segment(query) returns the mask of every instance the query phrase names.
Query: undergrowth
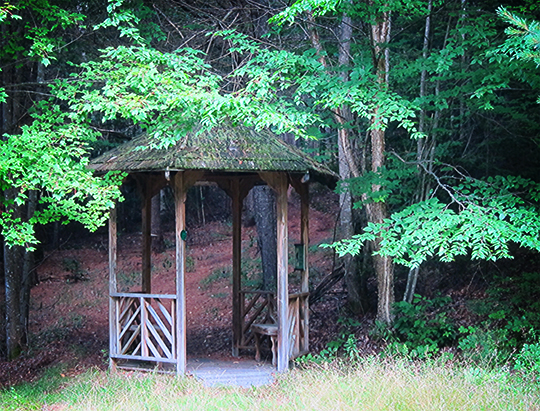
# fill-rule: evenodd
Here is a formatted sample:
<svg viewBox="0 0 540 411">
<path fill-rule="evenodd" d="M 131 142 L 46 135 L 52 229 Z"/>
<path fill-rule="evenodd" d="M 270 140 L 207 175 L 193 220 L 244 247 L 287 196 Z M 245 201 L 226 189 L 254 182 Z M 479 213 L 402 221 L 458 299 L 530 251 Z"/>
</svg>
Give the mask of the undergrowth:
<svg viewBox="0 0 540 411">
<path fill-rule="evenodd" d="M 228 387 L 209 388 L 192 378 L 181 378 L 151 373 L 124 373 L 116 374 L 94 370 L 73 378 L 63 378 L 59 370 L 51 371 L 54 375 L 49 375 L 37 382 L 0 391 L 0 408 L 6 410 L 39 410 L 44 409 L 67 410 L 169 410 L 173 409 L 192 410 L 265 410 L 269 409 L 292 410 L 405 410 L 509 410 L 538 409 L 540 405 L 540 385 L 525 374 L 492 369 L 436 360 L 414 361 L 401 357 L 384 358 L 374 356 L 355 360 L 343 359 L 317 364 L 310 363 L 277 377 L 275 383 L 268 386 L 248 388 Z"/>
</svg>

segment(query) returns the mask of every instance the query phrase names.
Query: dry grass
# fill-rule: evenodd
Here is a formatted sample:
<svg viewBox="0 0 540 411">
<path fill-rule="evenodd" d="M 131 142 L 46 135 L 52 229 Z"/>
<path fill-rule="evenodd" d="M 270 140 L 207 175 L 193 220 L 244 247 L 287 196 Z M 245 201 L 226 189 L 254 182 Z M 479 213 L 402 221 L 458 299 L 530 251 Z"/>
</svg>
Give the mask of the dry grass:
<svg viewBox="0 0 540 411">
<path fill-rule="evenodd" d="M 17 389 L 0 393 L 0 408 L 11 409 L 78 410 L 256 410 L 280 409 L 287 410 L 438 410 L 540 410 L 540 386 L 532 379 L 522 378 L 504 371 L 487 371 L 479 368 L 437 363 L 413 363 L 402 360 L 364 359 L 355 367 L 336 364 L 298 369 L 278 378 L 277 382 L 271 386 L 247 389 L 233 387 L 217 388 L 208 388 L 191 378 L 182 378 L 153 374 L 125 374 L 113 375 L 102 372 L 89 372 L 64 384 L 53 392 L 27 399 Z"/>
</svg>

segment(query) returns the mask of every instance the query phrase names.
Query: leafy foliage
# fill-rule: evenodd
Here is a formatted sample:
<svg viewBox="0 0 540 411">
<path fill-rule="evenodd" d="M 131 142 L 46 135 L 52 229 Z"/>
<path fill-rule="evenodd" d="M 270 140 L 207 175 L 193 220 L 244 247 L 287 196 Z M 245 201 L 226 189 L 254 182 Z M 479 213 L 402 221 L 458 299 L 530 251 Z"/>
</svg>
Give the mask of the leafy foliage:
<svg viewBox="0 0 540 411">
<path fill-rule="evenodd" d="M 379 324 L 374 333 L 389 343 L 388 351 L 415 357 L 427 358 L 438 352 L 441 348 L 451 345 L 454 341 L 457 334 L 456 329 L 448 314 L 448 308 L 451 298 L 446 296 L 439 296 L 429 299 L 416 294 L 412 303 L 404 301 L 396 302 L 393 307 L 395 316 L 395 320 L 391 329 Z"/>
<path fill-rule="evenodd" d="M 10 213 L 11 208 L 7 207 L 0 215 L 0 223 L 5 241 L 11 245 L 23 245 L 31 249 L 36 242 L 34 226 L 54 221 L 78 221 L 90 230 L 95 230 L 104 223 L 109 210 L 120 197 L 117 187 L 123 178 L 123 174 L 112 173 L 103 178 L 93 177 L 90 171 L 86 169 L 89 142 L 96 136 L 80 123 L 68 122 L 62 124 L 46 122 L 43 117 L 39 116 L 31 125 L 22 127 L 21 134 L 8 136 L 4 141 L 0 141 L 0 185 L 1 189 L 14 188 L 18 191 L 14 201 L 17 206 L 25 203 L 31 191 L 39 191 L 41 207 L 30 219 L 24 220 Z M 64 116 L 57 112 L 59 122 L 65 120 Z"/>
<path fill-rule="evenodd" d="M 470 301 L 471 309 L 483 318 L 479 325 L 461 329 L 462 336 L 459 343 L 459 347 L 475 359 L 484 359 L 494 355 L 499 361 L 505 361 L 513 354 L 520 351 L 527 344 L 533 344 L 537 342 L 540 329 L 539 299 L 540 289 L 539 285 L 540 274 L 536 272 L 526 273 L 507 273 L 507 275 L 495 277 L 487 292 L 487 298 L 477 301 Z"/>
<path fill-rule="evenodd" d="M 500 7 L 497 11 L 498 15 L 506 22 L 511 25 L 505 31 L 509 37 L 505 42 L 498 50 L 498 51 L 510 56 L 513 59 L 517 59 L 525 61 L 533 61 L 538 68 L 540 65 L 540 55 L 539 51 L 540 41 L 540 22 L 528 20 L 510 12 L 505 7 Z"/>
<path fill-rule="evenodd" d="M 431 257 L 437 256 L 443 261 L 452 261 L 456 256 L 470 254 L 473 259 L 496 260 L 502 258 L 512 258 L 509 248 L 510 243 L 540 251 L 540 216 L 538 208 L 540 185 L 536 182 L 518 177 L 504 177 L 498 176 L 480 180 L 466 178 L 456 186 L 441 185 L 451 200 L 446 203 L 434 197 L 407 207 L 403 210 L 395 213 L 381 224 L 368 224 L 363 233 L 332 245 L 341 256 L 347 253 L 355 255 L 359 253 L 364 241 L 381 237 L 381 247 L 380 254 L 393 257 L 397 263 L 410 267 L 417 267 L 424 261 Z"/>
</svg>

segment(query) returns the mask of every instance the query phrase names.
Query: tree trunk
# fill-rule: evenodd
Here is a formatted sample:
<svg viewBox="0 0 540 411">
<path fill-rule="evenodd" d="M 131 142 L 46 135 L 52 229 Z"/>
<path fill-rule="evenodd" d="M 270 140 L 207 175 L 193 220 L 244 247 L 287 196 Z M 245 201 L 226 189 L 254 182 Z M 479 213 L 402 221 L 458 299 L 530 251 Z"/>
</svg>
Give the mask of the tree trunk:
<svg viewBox="0 0 540 411">
<path fill-rule="evenodd" d="M 261 258 L 263 275 L 263 282 L 262 286 L 264 290 L 275 290 L 277 278 L 277 256 L 276 209 L 276 200 L 274 191 L 268 186 L 257 186 L 253 188 L 254 216 L 258 238 L 258 243 L 261 254 Z"/>
<path fill-rule="evenodd" d="M 23 273 L 24 257 L 24 251 L 23 247 L 17 246 L 9 247 L 5 244 L 4 251 L 5 285 L 6 315 L 5 321 L 6 329 L 6 337 L 7 359 L 15 359 L 21 353 L 23 345 L 26 340 L 24 325 L 21 322 L 21 281 Z M 22 218 L 22 213 L 21 207 L 14 204 L 6 206 L 14 218 Z M 16 195 L 15 189 L 6 189 L 5 194 L 6 200 L 12 202 Z"/>
<path fill-rule="evenodd" d="M 412 304 L 415 292 L 420 269 L 417 267 L 409 270 L 405 292 L 402 300 Z M 429 183 L 423 170 L 418 164 L 417 169 L 420 180 L 420 184 L 418 192 L 415 199 L 417 202 L 425 200 L 429 194 Z M 429 41 L 431 22 L 432 0 L 428 0 L 428 14 L 426 18 L 423 43 L 423 58 L 427 60 L 429 49 Z M 417 159 L 418 163 L 423 162 L 426 156 L 425 152 L 427 140 L 427 138 L 419 138 L 417 142 Z M 421 99 L 425 96 L 426 90 L 427 70 L 423 69 L 421 73 L 420 86 L 420 92 L 419 94 Z M 418 128 L 420 132 L 425 132 L 426 126 L 426 111 L 422 109 L 420 113 L 419 126 Z"/>
<path fill-rule="evenodd" d="M 343 106 L 334 111 L 334 118 L 339 125 L 338 132 L 338 160 L 340 177 L 342 180 L 360 176 L 359 168 L 352 148 L 349 124 L 352 120 L 352 114 L 347 106 Z M 368 300 L 364 298 L 362 276 L 359 270 L 358 258 L 348 255 L 344 257 L 345 269 L 345 283 L 347 290 L 348 307 L 356 314 L 366 311 L 368 307 Z M 352 35 L 352 20 L 345 12 L 340 27 L 338 64 L 342 70 L 341 78 L 345 82 L 350 79 L 346 68 L 350 63 L 350 50 Z M 340 223 L 338 235 L 340 239 L 353 237 L 354 229 L 352 207 L 352 197 L 350 189 L 340 194 Z M 330 72 L 329 65 L 317 31 L 312 13 L 308 13 L 308 20 L 310 24 L 310 40 L 318 55 L 320 63 Z"/>
<path fill-rule="evenodd" d="M 277 287 L 277 225 L 276 202 L 276 193 L 268 186 L 256 186 L 252 189 L 253 195 L 253 215 L 255 222 L 258 238 L 258 244 L 261 255 L 261 259 L 263 275 L 263 282 L 262 286 L 264 290 L 275 290 Z M 268 20 L 269 16 L 266 14 L 268 10 L 268 0 L 256 0 L 251 4 L 257 7 L 251 8 L 251 14 L 250 18 L 253 24 L 253 36 L 260 39 L 268 33 Z"/>
<path fill-rule="evenodd" d="M 338 142 L 339 172 L 341 180 L 359 176 L 358 166 L 354 157 L 349 129 L 349 125 L 353 118 L 348 106 L 342 106 L 336 116 L 341 118 L 341 127 L 338 131 Z M 353 313 L 359 314 L 368 310 L 368 302 L 363 291 L 364 285 L 362 281 L 362 274 L 359 270 L 358 257 L 347 254 L 344 258 L 345 266 L 345 282 L 347 290 L 347 299 L 349 307 Z M 352 33 L 352 18 L 344 13 L 340 27 L 339 48 L 338 63 L 342 71 L 341 78 L 345 83 L 350 79 L 346 68 L 350 63 L 350 52 Z M 353 203 L 351 191 L 340 192 L 340 239 L 351 238 L 354 233 L 354 221 L 352 207 Z"/>
<path fill-rule="evenodd" d="M 392 306 L 395 300 L 394 293 L 394 268 L 391 258 L 375 254 L 373 258 L 377 281 L 378 292 L 377 315 L 378 320 L 390 325 L 393 319 L 392 312 Z M 379 86 L 387 89 L 389 81 L 388 77 L 389 69 L 388 49 L 386 45 L 390 39 L 391 20 L 389 11 L 385 11 L 371 28 L 373 47 L 373 59 Z M 375 107 L 372 115 L 370 135 L 371 147 L 371 170 L 376 173 L 385 163 L 385 133 L 383 124 L 379 124 L 378 115 L 379 108 Z M 366 204 L 367 217 L 369 222 L 376 223 L 382 223 L 387 216 L 386 206 L 384 202 L 374 202 Z M 376 254 L 380 249 L 380 240 L 375 240 L 373 244 L 373 250 Z M 381 190 L 381 185 L 372 185 L 372 191 L 377 192 Z"/>
<path fill-rule="evenodd" d="M 24 344 L 28 344 L 28 324 L 30 301 L 30 292 L 32 287 L 38 282 L 34 272 L 35 258 L 34 252 L 24 250 L 23 259 L 23 266 L 21 274 L 20 310 L 20 323 L 24 330 Z M 27 220 L 33 217 L 37 206 L 38 199 L 38 195 L 37 191 L 31 191 L 29 194 L 29 198 L 27 204 L 26 216 Z"/>
</svg>

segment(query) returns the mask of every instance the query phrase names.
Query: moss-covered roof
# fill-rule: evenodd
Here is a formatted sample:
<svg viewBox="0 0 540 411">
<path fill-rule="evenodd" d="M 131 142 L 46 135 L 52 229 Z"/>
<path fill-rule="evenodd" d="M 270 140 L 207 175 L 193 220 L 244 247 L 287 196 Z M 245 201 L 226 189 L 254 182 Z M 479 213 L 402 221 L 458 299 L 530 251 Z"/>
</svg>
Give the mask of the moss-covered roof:
<svg viewBox="0 0 540 411">
<path fill-rule="evenodd" d="M 118 170 L 130 173 L 168 170 L 172 171 L 185 170 L 203 170 L 215 172 L 241 172 L 282 171 L 298 173 L 311 173 L 314 178 L 328 185 L 333 185 L 340 177 L 325 166 L 317 162 L 299 150 L 287 144 L 268 131 L 257 131 L 244 127 L 219 126 L 199 133 L 191 132 L 175 144 L 166 149 L 147 148 L 143 150 L 139 147 L 150 147 L 150 135 L 144 134 L 106 153 L 91 161 L 89 167 L 99 172 Z"/>
</svg>

